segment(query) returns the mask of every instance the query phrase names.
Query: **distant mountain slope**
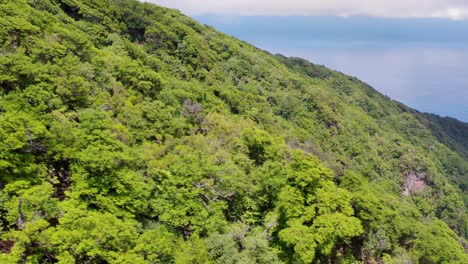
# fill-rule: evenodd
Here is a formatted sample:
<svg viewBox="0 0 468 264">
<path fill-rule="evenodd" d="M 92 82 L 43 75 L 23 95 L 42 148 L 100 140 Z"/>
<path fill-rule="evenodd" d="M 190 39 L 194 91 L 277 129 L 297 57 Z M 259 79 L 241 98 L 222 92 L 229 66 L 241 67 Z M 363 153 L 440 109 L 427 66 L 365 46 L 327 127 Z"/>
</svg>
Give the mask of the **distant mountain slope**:
<svg viewBox="0 0 468 264">
<path fill-rule="evenodd" d="M 468 124 L 452 118 L 448 117 L 441 117 L 437 115 L 431 114 L 421 114 L 421 122 L 426 125 L 439 140 L 457 152 L 465 157 L 468 157 Z"/>
<path fill-rule="evenodd" d="M 468 234 L 466 182 L 468 171 L 463 124 L 419 113 L 387 98 L 359 80 L 300 59 L 275 56 L 194 21 L 177 11 L 134 0 L 20 0 L 0 2 L 0 263 L 357 263 L 468 263 L 465 247 Z"/>
</svg>

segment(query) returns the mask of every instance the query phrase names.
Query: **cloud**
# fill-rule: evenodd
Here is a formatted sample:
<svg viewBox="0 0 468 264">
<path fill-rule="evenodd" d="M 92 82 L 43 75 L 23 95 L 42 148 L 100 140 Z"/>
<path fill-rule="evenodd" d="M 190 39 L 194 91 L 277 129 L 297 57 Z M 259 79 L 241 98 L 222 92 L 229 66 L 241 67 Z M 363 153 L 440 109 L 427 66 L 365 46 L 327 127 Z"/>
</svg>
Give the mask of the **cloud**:
<svg viewBox="0 0 468 264">
<path fill-rule="evenodd" d="M 357 16 L 392 17 L 399 18 L 442 18 L 456 20 L 461 20 L 468 19 L 468 0 L 176 0 L 145 0 L 167 7 L 176 8 L 190 15 L 213 14 L 240 15 L 301 15 L 342 16 L 344 17 Z"/>
<path fill-rule="evenodd" d="M 463 20 L 468 19 L 468 8 L 448 8 L 448 9 L 441 11 L 440 11 L 433 13 L 433 17 L 438 18 L 446 18 L 454 20 Z"/>
</svg>

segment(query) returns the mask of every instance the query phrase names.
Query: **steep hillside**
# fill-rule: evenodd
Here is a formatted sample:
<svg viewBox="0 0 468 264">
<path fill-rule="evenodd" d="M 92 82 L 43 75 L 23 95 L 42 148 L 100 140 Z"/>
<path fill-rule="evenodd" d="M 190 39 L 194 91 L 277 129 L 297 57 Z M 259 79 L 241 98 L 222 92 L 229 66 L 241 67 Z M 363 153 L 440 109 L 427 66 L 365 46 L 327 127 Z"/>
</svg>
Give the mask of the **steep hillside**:
<svg viewBox="0 0 468 264">
<path fill-rule="evenodd" d="M 450 147 L 455 151 L 459 153 L 461 156 L 468 157 L 468 124 L 449 117 L 443 118 L 439 116 L 425 113 L 420 115 L 419 120 L 425 125 L 432 131 L 433 135 L 439 139 L 443 143 Z"/>
<path fill-rule="evenodd" d="M 357 263 L 468 263 L 465 240 L 468 236 L 466 183 L 468 174 L 466 124 L 419 113 L 387 98 L 359 80 L 297 58 L 273 55 L 200 24 L 176 11 L 133 0 L 16 0 L 0 2 L 0 263 Z"/>
</svg>

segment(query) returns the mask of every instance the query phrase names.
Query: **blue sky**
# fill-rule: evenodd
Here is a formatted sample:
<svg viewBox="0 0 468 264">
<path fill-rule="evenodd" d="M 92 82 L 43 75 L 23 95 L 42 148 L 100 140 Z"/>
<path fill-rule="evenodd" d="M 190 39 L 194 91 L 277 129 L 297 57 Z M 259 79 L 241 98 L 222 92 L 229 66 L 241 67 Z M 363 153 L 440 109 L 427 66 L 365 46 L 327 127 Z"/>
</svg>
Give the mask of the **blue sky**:
<svg viewBox="0 0 468 264">
<path fill-rule="evenodd" d="M 369 1 L 348 0 L 308 1 L 294 0 L 284 1 L 249 1 L 238 1 L 186 0 L 176 1 L 154 0 L 164 6 L 178 8 L 203 23 L 211 25 L 219 30 L 251 43 L 270 52 L 305 58 L 315 63 L 321 64 L 359 78 L 368 83 L 381 92 L 418 110 L 456 118 L 468 122 L 468 21 L 464 11 L 468 9 L 468 0 L 456 1 L 424 0 L 424 8 L 417 8 L 422 1 L 379 0 Z M 286 13 L 279 14 L 274 10 L 283 7 Z"/>
</svg>

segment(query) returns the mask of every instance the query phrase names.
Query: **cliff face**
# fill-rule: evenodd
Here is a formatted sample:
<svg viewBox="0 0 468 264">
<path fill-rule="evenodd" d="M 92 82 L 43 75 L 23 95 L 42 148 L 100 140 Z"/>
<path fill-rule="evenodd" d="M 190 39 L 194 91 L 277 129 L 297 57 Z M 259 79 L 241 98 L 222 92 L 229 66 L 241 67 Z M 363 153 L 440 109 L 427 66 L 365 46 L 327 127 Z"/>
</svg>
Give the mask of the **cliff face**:
<svg viewBox="0 0 468 264">
<path fill-rule="evenodd" d="M 132 0 L 21 0 L 0 3 L 0 261 L 6 263 L 294 263 L 330 262 L 353 263 L 357 261 L 394 263 L 468 263 L 462 242 L 467 235 L 466 186 L 468 167 L 463 123 L 422 114 L 389 99 L 359 80 L 297 58 L 273 55 L 200 24 L 176 11 Z"/>
</svg>

